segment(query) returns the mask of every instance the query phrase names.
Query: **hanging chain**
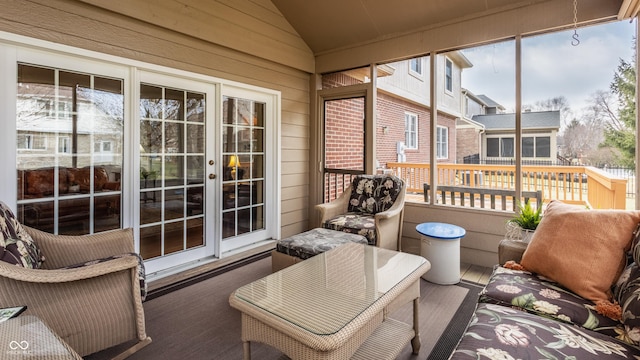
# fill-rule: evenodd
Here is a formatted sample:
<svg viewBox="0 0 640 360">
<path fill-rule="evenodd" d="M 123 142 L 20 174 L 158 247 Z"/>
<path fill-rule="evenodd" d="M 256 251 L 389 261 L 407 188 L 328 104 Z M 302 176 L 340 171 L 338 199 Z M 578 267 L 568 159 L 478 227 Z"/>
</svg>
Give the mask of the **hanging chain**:
<svg viewBox="0 0 640 360">
<path fill-rule="evenodd" d="M 574 33 L 572 37 L 573 39 L 570 43 L 574 46 L 578 46 L 580 43 L 579 36 L 577 32 L 577 0 L 573 0 L 573 8 L 574 6 L 573 12 L 574 18 L 573 16 Z"/>
</svg>

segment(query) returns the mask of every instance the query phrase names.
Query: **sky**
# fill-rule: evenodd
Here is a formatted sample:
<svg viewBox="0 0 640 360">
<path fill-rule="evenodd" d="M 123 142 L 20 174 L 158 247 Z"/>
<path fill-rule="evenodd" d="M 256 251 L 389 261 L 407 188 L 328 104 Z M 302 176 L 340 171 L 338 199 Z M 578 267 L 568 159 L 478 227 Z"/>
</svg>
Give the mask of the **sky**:
<svg viewBox="0 0 640 360">
<path fill-rule="evenodd" d="M 566 97 L 573 112 L 578 113 L 588 105 L 590 96 L 598 90 L 608 91 L 621 58 L 629 62 L 632 60 L 635 25 L 627 20 L 613 23 L 577 28 L 579 43 L 576 47 L 572 45 L 574 29 L 522 39 L 522 104 L 525 105 L 560 96 Z M 510 112 L 515 109 L 515 40 L 462 50 L 465 56 L 473 63 L 473 67 L 462 71 L 462 86 L 477 95 L 484 94 L 504 106 Z"/>
</svg>

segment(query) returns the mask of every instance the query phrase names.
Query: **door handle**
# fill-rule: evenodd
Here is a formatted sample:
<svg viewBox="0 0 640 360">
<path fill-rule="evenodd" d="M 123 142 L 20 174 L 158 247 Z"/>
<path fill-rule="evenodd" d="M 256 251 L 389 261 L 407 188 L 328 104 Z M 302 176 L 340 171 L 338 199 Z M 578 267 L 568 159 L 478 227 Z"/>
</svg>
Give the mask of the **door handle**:
<svg viewBox="0 0 640 360">
<path fill-rule="evenodd" d="M 209 179 L 216 179 L 216 174 L 212 174 L 214 173 L 208 175 Z"/>
</svg>

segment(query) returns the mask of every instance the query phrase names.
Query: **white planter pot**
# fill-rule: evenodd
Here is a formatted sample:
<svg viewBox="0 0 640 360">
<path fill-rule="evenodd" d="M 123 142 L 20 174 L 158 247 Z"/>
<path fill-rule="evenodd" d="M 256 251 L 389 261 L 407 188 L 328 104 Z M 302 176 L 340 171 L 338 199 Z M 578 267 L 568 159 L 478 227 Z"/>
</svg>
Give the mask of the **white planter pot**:
<svg viewBox="0 0 640 360">
<path fill-rule="evenodd" d="M 505 225 L 506 231 L 505 238 L 511 240 L 522 241 L 526 243 L 529 243 L 534 234 L 535 230 L 522 229 L 520 226 L 513 222 L 509 221 Z"/>
<path fill-rule="evenodd" d="M 521 238 L 523 242 L 528 243 L 530 242 L 532 238 L 535 231 L 535 230 L 524 229 L 520 229 L 521 234 Z"/>
</svg>

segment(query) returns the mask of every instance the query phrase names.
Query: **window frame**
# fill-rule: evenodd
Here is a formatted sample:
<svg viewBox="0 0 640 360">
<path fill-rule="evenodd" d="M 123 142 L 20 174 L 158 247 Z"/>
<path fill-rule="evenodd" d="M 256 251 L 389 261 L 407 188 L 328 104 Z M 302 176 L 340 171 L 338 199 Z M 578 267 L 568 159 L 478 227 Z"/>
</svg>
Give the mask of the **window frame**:
<svg viewBox="0 0 640 360">
<path fill-rule="evenodd" d="M 487 158 L 504 159 L 508 159 L 515 158 L 515 135 L 511 136 L 490 136 L 486 138 L 485 143 L 486 147 L 485 152 L 485 157 Z M 489 154 L 489 141 L 491 140 L 498 141 L 498 156 L 494 156 Z M 507 141 L 511 141 L 510 148 L 511 155 L 505 155 L 505 151 L 510 149 L 506 149 L 505 142 Z"/>
<path fill-rule="evenodd" d="M 71 144 L 70 137 L 66 136 L 58 136 L 57 147 L 57 153 L 60 154 L 71 154 Z M 64 151 L 61 151 L 61 143 L 64 143 Z"/>
<path fill-rule="evenodd" d="M 414 150 L 418 149 L 418 115 L 414 113 L 409 112 L 405 112 L 404 115 L 405 123 L 404 140 L 406 149 Z M 409 125 L 413 125 L 413 130 L 411 129 Z M 409 138 L 412 141 L 408 141 Z"/>
<path fill-rule="evenodd" d="M 440 125 L 436 126 L 436 159 L 448 159 L 449 157 L 448 148 L 449 144 L 448 127 Z M 443 142 L 443 135 L 444 133 L 444 140 Z M 444 150 L 444 156 L 442 153 Z"/>
<path fill-rule="evenodd" d="M 446 57 L 445 56 L 445 61 L 444 82 L 444 88 L 445 92 L 450 94 L 453 93 L 453 61 Z"/>
<path fill-rule="evenodd" d="M 411 58 L 409 61 L 409 74 L 413 75 L 417 77 L 421 77 L 423 74 L 423 57 L 419 57 L 417 58 Z M 416 64 L 416 68 L 414 70 L 414 64 Z"/>
</svg>

